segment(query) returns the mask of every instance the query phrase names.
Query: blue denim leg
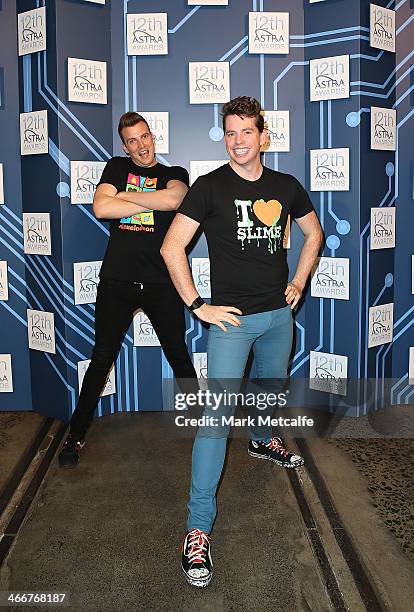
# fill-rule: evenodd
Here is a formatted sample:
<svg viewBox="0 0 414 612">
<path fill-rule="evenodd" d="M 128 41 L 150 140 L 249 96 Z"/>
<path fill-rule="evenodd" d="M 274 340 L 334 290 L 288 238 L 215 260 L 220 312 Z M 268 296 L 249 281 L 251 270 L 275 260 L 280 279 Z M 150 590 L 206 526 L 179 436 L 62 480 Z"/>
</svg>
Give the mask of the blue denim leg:
<svg viewBox="0 0 414 612">
<path fill-rule="evenodd" d="M 290 307 L 241 317 L 241 327 L 227 326 L 226 333 L 216 326 L 210 328 L 207 346 L 209 389 L 215 391 L 225 390 L 238 393 L 249 353 L 252 347 L 258 360 L 258 377 L 263 378 L 282 377 L 286 376 L 287 362 L 291 348 L 292 326 Z M 197 528 L 210 533 L 216 514 L 216 492 L 224 463 L 229 427 L 200 427 L 194 443 L 192 459 L 192 478 L 189 505 L 188 530 Z M 271 439 L 271 429 L 263 429 L 252 433 L 263 436 L 255 439 Z M 226 408 L 225 415 L 232 414 L 235 406 Z M 213 415 L 212 410 L 207 409 L 205 415 Z M 283 325 L 289 329 L 284 331 Z M 223 414 L 223 410 L 215 414 Z M 287 345 L 290 337 L 290 346 Z"/>
<path fill-rule="evenodd" d="M 293 332 L 293 322 L 291 309 L 289 305 L 283 308 L 272 311 L 266 314 L 270 315 L 269 325 L 266 331 L 253 343 L 253 349 L 257 378 L 266 380 L 261 388 L 262 392 L 278 394 L 282 391 L 287 375 L 288 362 L 292 346 Z M 265 410 L 256 410 L 254 420 L 256 424 L 250 428 L 251 439 L 269 441 L 272 434 L 271 428 L 257 425 L 257 419 L 258 413 L 262 416 L 272 415 L 274 407 L 269 405 Z"/>
</svg>

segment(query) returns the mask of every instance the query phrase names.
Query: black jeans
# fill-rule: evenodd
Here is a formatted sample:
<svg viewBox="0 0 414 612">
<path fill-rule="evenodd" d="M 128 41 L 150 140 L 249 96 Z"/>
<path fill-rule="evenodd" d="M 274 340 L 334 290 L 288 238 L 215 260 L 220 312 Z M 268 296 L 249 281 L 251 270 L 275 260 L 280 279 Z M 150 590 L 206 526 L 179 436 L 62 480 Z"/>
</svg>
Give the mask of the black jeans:
<svg viewBox="0 0 414 612">
<path fill-rule="evenodd" d="M 79 438 L 84 436 L 93 419 L 93 415 L 110 369 L 119 352 L 123 339 L 137 309 L 142 308 L 150 320 L 157 335 L 165 355 L 177 379 L 181 379 L 184 386 L 198 388 L 196 374 L 185 343 L 185 320 L 183 303 L 172 285 L 168 284 L 147 284 L 101 279 L 98 287 L 95 311 L 95 341 L 90 364 L 86 373 L 77 405 L 71 419 L 70 430 L 71 434 Z"/>
</svg>

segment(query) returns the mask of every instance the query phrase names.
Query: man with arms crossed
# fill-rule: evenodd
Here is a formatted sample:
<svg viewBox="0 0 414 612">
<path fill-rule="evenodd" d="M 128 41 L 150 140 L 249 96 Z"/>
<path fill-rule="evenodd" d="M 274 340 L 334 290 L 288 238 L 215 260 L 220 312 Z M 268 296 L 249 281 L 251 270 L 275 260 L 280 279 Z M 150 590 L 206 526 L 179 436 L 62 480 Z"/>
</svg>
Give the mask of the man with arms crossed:
<svg viewBox="0 0 414 612">
<path fill-rule="evenodd" d="M 187 194 L 179 211 L 166 236 L 161 252 L 176 288 L 189 309 L 201 320 L 211 324 L 208 339 L 208 379 L 221 381 L 242 378 L 250 350 L 254 353 L 258 379 L 285 379 L 292 342 L 292 310 L 299 301 L 322 242 L 322 233 L 319 222 L 307 193 L 293 176 L 273 171 L 261 165 L 260 150 L 267 137 L 259 102 L 253 98 L 239 97 L 225 104 L 222 113 L 226 147 L 230 160 L 228 164 L 198 179 Z M 228 428 L 203 427 L 199 429 L 194 443 L 192 461 L 192 478 L 189 504 L 188 531 L 183 543 L 182 566 L 187 581 L 194 586 L 206 587 L 213 576 L 209 537 L 216 514 L 216 492 L 225 457 Z M 185 250 L 201 223 L 208 243 L 211 269 L 212 304 L 208 305 L 199 297 L 192 279 Z M 267 431 L 251 428 L 249 455 L 273 461 L 285 467 L 294 468 L 303 464 L 302 458 L 287 451 L 279 438 L 273 437 L 269 427 Z M 289 283 L 286 252 L 283 241 L 288 215 L 296 220 L 304 235 L 304 242 L 295 274 Z"/>
<path fill-rule="evenodd" d="M 108 161 L 96 190 L 92 209 L 97 219 L 111 219 L 109 242 L 101 269 L 95 309 L 95 342 L 89 367 L 85 375 L 78 403 L 70 422 L 70 433 L 59 456 L 59 464 L 64 467 L 75 467 L 97 404 L 111 367 L 118 353 L 125 334 L 137 309 L 142 308 L 152 323 L 165 355 L 173 370 L 175 377 L 196 384 L 196 374 L 185 343 L 185 321 L 183 305 L 172 283 L 159 251 L 165 235 L 188 188 L 188 172 L 180 167 L 167 167 L 159 163 L 155 156 L 154 138 L 145 119 L 136 112 L 127 112 L 120 118 L 118 129 L 123 148 L 128 157 L 115 157 Z"/>
</svg>

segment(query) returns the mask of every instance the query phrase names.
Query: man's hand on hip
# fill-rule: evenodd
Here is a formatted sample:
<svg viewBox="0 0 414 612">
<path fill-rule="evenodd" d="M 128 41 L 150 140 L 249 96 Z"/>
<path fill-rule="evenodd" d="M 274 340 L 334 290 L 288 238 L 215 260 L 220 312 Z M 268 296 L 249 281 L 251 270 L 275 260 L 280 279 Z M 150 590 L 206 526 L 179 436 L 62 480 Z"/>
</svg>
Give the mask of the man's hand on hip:
<svg viewBox="0 0 414 612">
<path fill-rule="evenodd" d="M 238 308 L 230 306 L 218 306 L 205 304 L 193 311 L 196 316 L 201 320 L 208 323 L 217 325 L 221 329 L 226 332 L 226 328 L 223 322 L 227 322 L 234 326 L 240 326 L 241 322 L 233 313 L 241 315 L 242 313 Z"/>
<path fill-rule="evenodd" d="M 302 291 L 294 282 L 289 282 L 285 291 L 286 300 L 287 304 L 290 304 L 292 311 L 299 301 L 302 295 Z"/>
</svg>

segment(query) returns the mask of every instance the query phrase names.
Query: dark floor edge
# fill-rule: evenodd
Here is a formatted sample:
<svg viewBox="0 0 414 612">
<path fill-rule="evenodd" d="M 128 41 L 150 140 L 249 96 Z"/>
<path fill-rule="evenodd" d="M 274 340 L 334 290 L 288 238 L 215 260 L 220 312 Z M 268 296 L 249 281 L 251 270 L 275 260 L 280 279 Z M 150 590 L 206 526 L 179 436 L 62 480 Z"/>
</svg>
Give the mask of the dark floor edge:
<svg viewBox="0 0 414 612">
<path fill-rule="evenodd" d="M 3 536 L 0 541 L 0 568 L 7 556 L 12 544 L 14 540 L 14 536 Z"/>
<path fill-rule="evenodd" d="M 348 566 L 362 600 L 368 612 L 385 612 L 386 606 L 382 603 L 358 553 L 349 535 L 338 514 L 325 482 L 320 472 L 317 467 L 308 444 L 305 439 L 294 439 L 304 459 L 307 470 L 312 481 L 318 496 L 332 529 L 337 543 Z"/>
<path fill-rule="evenodd" d="M 287 470 L 290 483 L 303 518 L 311 545 L 320 568 L 327 592 L 332 605 L 335 612 L 347 612 L 348 609 L 346 605 L 338 584 L 336 577 L 332 569 L 324 548 L 320 535 L 317 529 L 316 524 L 300 484 L 298 476 L 295 470 Z"/>
<path fill-rule="evenodd" d="M 38 451 L 41 443 L 53 422 L 53 419 L 48 417 L 44 417 L 32 443 L 22 456 L 0 492 L 0 517 L 10 501 L 29 466 Z"/>
<path fill-rule="evenodd" d="M 42 482 L 59 446 L 67 428 L 67 424 L 62 424 L 56 432 L 38 468 L 22 498 L 5 529 L 5 536 L 15 536 L 18 532 Z"/>
</svg>

